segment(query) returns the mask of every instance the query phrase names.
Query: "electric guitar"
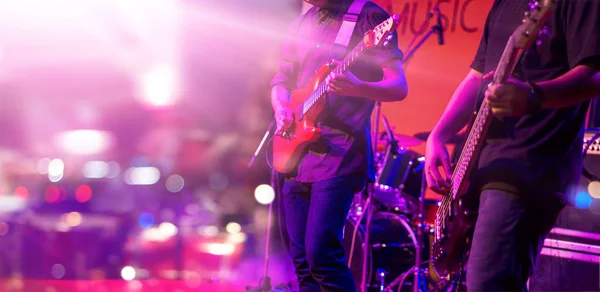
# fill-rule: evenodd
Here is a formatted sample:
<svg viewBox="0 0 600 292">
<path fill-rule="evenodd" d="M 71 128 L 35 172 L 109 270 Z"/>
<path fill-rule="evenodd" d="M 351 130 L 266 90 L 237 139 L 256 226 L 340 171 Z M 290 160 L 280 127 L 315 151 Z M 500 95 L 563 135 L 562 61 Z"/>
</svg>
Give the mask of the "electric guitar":
<svg viewBox="0 0 600 292">
<path fill-rule="evenodd" d="M 454 169 L 451 179 L 449 193 L 444 195 L 436 215 L 434 226 L 435 233 L 432 248 L 432 258 L 434 269 L 438 276 L 448 278 L 461 270 L 468 254 L 469 245 L 477 216 L 477 210 L 479 194 L 468 193 L 469 184 L 466 180 L 474 168 L 492 118 L 491 106 L 485 99 L 477 112 L 470 127 L 470 131 L 458 161 Z M 504 84 L 520 63 L 523 53 L 531 47 L 555 6 L 557 0 L 538 0 L 530 5 L 531 10 L 526 13 L 522 23 L 510 37 L 493 76 L 492 84 Z"/>
<path fill-rule="evenodd" d="M 325 107 L 328 87 L 325 80 L 332 73 L 343 74 L 369 49 L 380 46 L 387 46 L 392 37 L 392 33 L 396 28 L 399 18 L 397 14 L 389 18 L 365 34 L 363 38 L 359 43 L 337 66 L 332 62 L 321 66 L 308 84 L 304 87 L 291 92 L 290 105 L 295 110 L 293 122 L 290 128 L 280 135 L 273 136 L 273 163 L 275 170 L 281 173 L 288 173 L 295 169 L 307 146 L 320 138 L 321 130 L 316 127 L 316 121 L 319 115 Z"/>
</svg>

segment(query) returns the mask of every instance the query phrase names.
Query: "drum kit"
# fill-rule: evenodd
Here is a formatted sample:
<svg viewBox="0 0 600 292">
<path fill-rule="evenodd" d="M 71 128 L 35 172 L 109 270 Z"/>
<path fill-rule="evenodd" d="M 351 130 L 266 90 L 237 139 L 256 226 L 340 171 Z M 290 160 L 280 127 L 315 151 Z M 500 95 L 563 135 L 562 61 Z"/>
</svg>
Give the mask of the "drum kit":
<svg viewBox="0 0 600 292">
<path fill-rule="evenodd" d="M 375 154 L 377 170 L 375 182 L 364 191 L 356 195 L 347 219 L 342 243 L 345 249 L 347 261 L 358 287 L 364 287 L 364 291 L 445 291 L 452 288 L 453 284 L 437 277 L 429 261 L 430 245 L 434 228 L 432 223 L 434 218 L 426 214 L 434 214 L 438 204 L 438 200 L 426 200 L 424 194 L 426 184 L 423 177 L 424 156 L 408 148 L 424 143 L 423 134 L 412 136 L 393 134 L 387 120 L 383 117 L 386 129 L 377 140 L 376 155 Z"/>
</svg>

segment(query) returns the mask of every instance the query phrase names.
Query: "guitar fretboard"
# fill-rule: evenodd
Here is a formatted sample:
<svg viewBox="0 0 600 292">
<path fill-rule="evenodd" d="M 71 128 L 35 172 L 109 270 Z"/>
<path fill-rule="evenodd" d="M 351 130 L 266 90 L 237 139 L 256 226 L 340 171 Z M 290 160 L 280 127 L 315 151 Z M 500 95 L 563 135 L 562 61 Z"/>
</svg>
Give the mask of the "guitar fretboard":
<svg viewBox="0 0 600 292">
<path fill-rule="evenodd" d="M 327 83 L 323 80 L 317 87 L 309 97 L 297 110 L 298 119 L 301 119 L 312 107 L 316 103 L 326 94 L 328 88 Z M 365 44 L 362 40 L 344 59 L 333 71 L 334 73 L 338 74 L 342 74 L 346 72 L 360 57 L 367 50 L 367 46 Z"/>
<path fill-rule="evenodd" d="M 436 240 L 440 240 L 443 236 L 442 231 L 445 227 L 452 211 L 451 207 L 453 202 L 458 194 L 466 176 L 474 166 L 474 156 L 478 155 L 484 140 L 487 129 L 492 119 L 492 113 L 490 104 L 484 99 L 481 106 L 478 111 L 460 156 L 454 170 L 451 180 L 449 195 L 443 197 L 436 219 L 435 223 L 438 228 L 435 229 Z M 522 51 L 515 49 L 515 43 L 513 38 L 511 37 L 508 42 L 494 75 L 492 84 L 501 84 L 505 82 L 509 75 L 513 72 L 518 61 L 522 55 Z"/>
</svg>

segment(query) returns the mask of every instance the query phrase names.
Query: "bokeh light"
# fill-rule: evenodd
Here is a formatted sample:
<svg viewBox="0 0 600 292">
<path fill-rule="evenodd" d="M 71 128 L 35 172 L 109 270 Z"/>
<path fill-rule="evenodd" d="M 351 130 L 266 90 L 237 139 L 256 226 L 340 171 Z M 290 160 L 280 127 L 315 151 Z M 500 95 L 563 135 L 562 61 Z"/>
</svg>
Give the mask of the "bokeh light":
<svg viewBox="0 0 600 292">
<path fill-rule="evenodd" d="M 185 182 L 183 177 L 179 175 L 175 174 L 168 177 L 165 183 L 166 185 L 167 190 L 173 193 L 179 192 L 183 189 Z"/>
<path fill-rule="evenodd" d="M 9 225 L 5 222 L 0 222 L 0 236 L 4 236 L 4 235 L 8 234 L 9 230 Z"/>
<path fill-rule="evenodd" d="M 51 185 L 46 188 L 45 195 L 44 194 L 46 202 L 51 203 L 55 203 L 59 201 L 60 199 L 60 190 L 57 186 Z"/>
<path fill-rule="evenodd" d="M 584 209 L 589 208 L 590 205 L 592 201 L 592 198 L 588 193 L 584 192 L 580 192 L 576 194 L 574 203 L 577 208 Z"/>
<path fill-rule="evenodd" d="M 106 177 L 109 173 L 109 165 L 107 162 L 103 161 L 89 161 L 84 164 L 82 172 L 85 177 L 88 178 L 93 178 L 97 179 Z"/>
<path fill-rule="evenodd" d="M 600 199 L 600 181 L 593 181 L 588 184 L 588 192 L 590 196 L 596 199 Z"/>
<path fill-rule="evenodd" d="M 61 264 L 54 264 L 51 269 L 51 273 L 54 279 L 62 279 L 65 275 L 65 271 L 66 273 L 65 267 Z"/>
<path fill-rule="evenodd" d="M 136 276 L 136 272 L 134 268 L 130 266 L 126 266 L 122 268 L 121 272 L 121 276 L 124 280 L 129 281 L 133 280 Z"/>
<path fill-rule="evenodd" d="M 143 228 L 150 228 L 154 223 L 154 217 L 151 212 L 147 212 L 143 213 L 139 216 L 138 221 L 139 225 Z"/>
<path fill-rule="evenodd" d="M 255 190 L 254 194 L 255 198 L 259 203 L 263 205 L 267 205 L 274 201 L 275 195 L 275 193 L 273 189 L 270 185 L 264 184 L 258 186 Z"/>
<path fill-rule="evenodd" d="M 242 228 L 240 224 L 236 222 L 229 222 L 226 226 L 226 231 L 231 234 L 235 234 L 241 232 L 241 230 Z"/>
<path fill-rule="evenodd" d="M 91 187 L 85 184 L 80 186 L 76 189 L 75 195 L 77 201 L 81 203 L 84 203 L 90 200 L 92 196 L 92 191 Z"/>
<path fill-rule="evenodd" d="M 24 199 L 27 199 L 29 195 L 29 193 L 26 187 L 22 186 L 20 186 L 15 189 L 15 195 Z"/>
</svg>

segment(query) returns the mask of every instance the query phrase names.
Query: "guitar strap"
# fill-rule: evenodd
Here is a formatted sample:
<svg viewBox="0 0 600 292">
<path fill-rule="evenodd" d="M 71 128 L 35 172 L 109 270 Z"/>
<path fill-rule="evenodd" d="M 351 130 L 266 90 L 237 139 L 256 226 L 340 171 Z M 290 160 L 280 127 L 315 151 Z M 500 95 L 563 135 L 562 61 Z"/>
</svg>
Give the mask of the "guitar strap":
<svg viewBox="0 0 600 292">
<path fill-rule="evenodd" d="M 343 15 L 343 20 L 334 43 L 331 53 L 331 59 L 337 60 L 341 60 L 347 51 L 348 45 L 351 39 L 357 22 L 363 8 L 366 3 L 370 1 L 367 0 L 355 0 L 350 6 L 348 10 L 344 16 Z"/>
</svg>

